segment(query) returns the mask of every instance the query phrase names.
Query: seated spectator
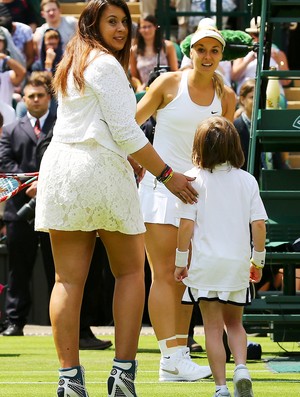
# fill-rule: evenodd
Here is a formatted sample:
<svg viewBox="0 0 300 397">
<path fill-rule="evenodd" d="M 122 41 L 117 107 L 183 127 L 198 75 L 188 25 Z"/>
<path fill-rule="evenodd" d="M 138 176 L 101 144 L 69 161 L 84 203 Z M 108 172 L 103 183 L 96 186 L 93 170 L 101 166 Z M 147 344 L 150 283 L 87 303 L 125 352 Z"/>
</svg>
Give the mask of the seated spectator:
<svg viewBox="0 0 300 397">
<path fill-rule="evenodd" d="M 23 56 L 23 60 L 26 65 L 27 69 L 31 69 L 30 68 L 34 60 L 33 34 L 31 27 L 23 23 L 19 22 L 14 22 L 11 17 L 6 17 L 0 16 L 0 25 L 6 27 L 12 37 L 13 41 L 16 46 L 20 51 Z"/>
<path fill-rule="evenodd" d="M 16 120 L 16 113 L 14 108 L 6 103 L 0 100 L 1 117 L 3 118 L 2 122 L 3 126 L 4 126 L 13 122 Z"/>
<path fill-rule="evenodd" d="M 158 64 L 161 66 L 168 66 L 171 71 L 175 71 L 178 70 L 178 61 L 175 48 L 172 42 L 168 40 L 162 39 L 157 23 L 156 18 L 149 14 L 145 19 L 141 19 L 139 23 L 135 43 L 132 48 L 130 59 L 130 70 L 131 76 L 140 80 L 142 84 L 142 90 L 146 89 L 150 74 Z"/>
<path fill-rule="evenodd" d="M 239 94 L 241 86 L 247 79 L 251 78 L 255 78 L 256 74 L 257 62 L 257 54 L 255 51 L 251 51 L 243 58 L 239 58 L 234 60 L 232 66 L 232 72 L 231 76 L 232 80 L 236 85 L 236 90 L 237 94 Z M 270 67 L 274 66 L 278 70 L 289 70 L 287 58 L 283 51 L 279 50 L 273 43 L 272 46 L 270 62 Z M 254 43 L 258 42 L 260 29 L 260 19 L 261 18 L 257 17 L 257 24 L 253 18 L 250 23 L 250 27 L 244 30 L 251 35 Z M 283 109 L 286 105 L 285 102 L 285 98 L 284 91 L 282 87 L 286 86 L 290 84 L 291 80 L 280 80 L 281 86 L 281 106 Z"/>
<path fill-rule="evenodd" d="M 52 74 L 46 71 L 33 71 L 31 74 L 31 79 L 36 79 L 42 81 L 48 87 L 48 91 L 51 97 L 49 108 L 50 112 L 54 115 L 56 115 L 57 109 L 57 102 L 56 97 L 52 95 Z M 18 119 L 19 119 L 25 116 L 27 112 L 26 102 L 22 99 L 21 101 L 17 103 L 16 108 L 16 115 Z"/>
<path fill-rule="evenodd" d="M 55 71 L 55 70 L 58 63 L 61 59 L 63 53 L 61 37 L 59 31 L 53 28 L 50 28 L 45 31 L 44 36 L 42 42 L 41 50 L 39 59 L 32 64 L 32 71 L 45 71 L 50 72 L 52 77 Z"/>
<path fill-rule="evenodd" d="M 13 21 L 22 23 L 30 26 L 33 32 L 37 25 L 37 20 L 34 13 L 33 9 L 29 5 L 27 0 L 2 0 L 0 3 L 0 16 L 8 16 L 12 17 Z"/>
<path fill-rule="evenodd" d="M 21 64 L 17 61 L 9 56 L 7 48 L 7 43 L 6 38 L 0 31 L 0 71 L 1 69 L 0 78 L 0 100 L 7 104 L 11 106 L 13 105 L 12 100 L 15 88 L 19 86 L 25 78 L 26 74 L 26 68 Z"/>
<path fill-rule="evenodd" d="M 140 0 L 140 11 L 143 19 L 150 15 L 156 15 L 157 4 L 157 0 Z M 189 16 L 177 16 L 178 27 L 178 31 L 177 38 L 179 43 L 188 33 L 188 26 Z M 170 2 L 170 6 L 173 7 L 175 6 L 177 12 L 187 12 L 191 10 L 191 0 L 175 0 Z"/>
<path fill-rule="evenodd" d="M 65 49 L 66 45 L 70 39 L 74 34 L 76 30 L 78 22 L 76 18 L 72 16 L 62 16 L 60 9 L 60 3 L 56 0 L 41 0 L 41 15 L 46 21 L 44 24 L 37 28 L 34 34 L 34 44 L 36 56 L 39 57 L 42 45 L 42 41 L 45 31 L 49 29 L 49 28 L 53 28 L 59 31 L 61 37 L 63 50 Z"/>
<path fill-rule="evenodd" d="M 234 124 L 240 136 L 241 144 L 245 159 L 245 163 L 241 168 L 247 171 L 247 165 L 249 149 L 251 120 L 252 116 L 253 102 L 255 90 L 255 79 L 248 79 L 242 86 L 240 90 L 239 101 L 239 105 L 237 110 L 235 116 Z"/>
<path fill-rule="evenodd" d="M 11 35 L 7 29 L 3 26 L 1 26 L 0 29 L 0 36 L 4 36 L 6 40 L 7 46 L 7 50 L 9 54 L 12 58 L 16 60 L 24 66 L 26 67 L 26 63 L 23 56 L 21 52 L 14 43 L 13 39 Z"/>
<path fill-rule="evenodd" d="M 244 154 L 245 158 L 245 162 L 242 169 L 247 170 L 248 155 L 249 151 L 250 137 L 250 133 L 252 114 L 253 104 L 255 89 L 255 79 L 247 79 L 241 87 L 240 91 L 239 100 L 239 108 L 235 113 L 235 117 L 234 124 L 240 136 L 242 147 Z M 286 153 L 272 152 L 263 152 L 261 155 L 261 167 L 267 169 L 282 169 L 289 168 L 286 162 Z"/>
</svg>

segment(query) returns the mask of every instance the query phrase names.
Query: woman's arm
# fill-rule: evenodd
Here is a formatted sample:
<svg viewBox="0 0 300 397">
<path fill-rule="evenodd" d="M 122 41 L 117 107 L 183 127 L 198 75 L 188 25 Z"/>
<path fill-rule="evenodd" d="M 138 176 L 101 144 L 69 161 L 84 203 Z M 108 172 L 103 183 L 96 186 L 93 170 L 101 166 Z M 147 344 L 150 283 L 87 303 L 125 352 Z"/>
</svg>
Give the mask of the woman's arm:
<svg viewBox="0 0 300 397">
<path fill-rule="evenodd" d="M 228 87 L 229 86 L 224 86 L 225 93 L 223 98 L 222 99 L 222 115 L 230 121 L 233 122 L 234 118 L 234 114 L 236 109 L 236 104 L 237 102 L 236 95 L 232 88 Z"/>
<path fill-rule="evenodd" d="M 135 46 L 131 48 L 130 54 L 129 67 L 131 76 L 136 78 L 140 80 L 140 77 L 139 72 L 137 68 L 136 51 L 136 46 Z"/>
<path fill-rule="evenodd" d="M 236 82 L 240 81 L 244 74 L 245 70 L 249 63 L 256 59 L 257 59 L 256 52 L 255 54 L 252 50 L 251 52 L 247 54 L 244 58 L 239 58 L 234 60 L 232 64 L 231 77 L 232 80 Z"/>
<path fill-rule="evenodd" d="M 166 54 L 168 62 L 168 66 L 169 66 L 171 71 L 177 71 L 178 69 L 178 60 L 176 52 L 176 50 L 173 43 L 171 41 L 167 40 L 165 40 L 166 50 Z"/>
<path fill-rule="evenodd" d="M 176 97 L 178 89 L 181 76 L 181 72 L 166 72 L 168 73 L 163 73 L 157 78 L 154 81 L 150 86 L 143 98 L 139 101 L 137 105 L 136 120 L 139 125 L 143 124 L 149 117 L 155 115 L 156 111 L 164 107 L 171 101 Z"/>
<path fill-rule="evenodd" d="M 198 193 L 192 186 L 189 182 L 195 179 L 176 172 L 175 171 L 173 175 L 165 185 L 169 190 L 181 200 L 185 203 L 187 202 L 191 204 L 197 201 Z M 142 148 L 134 153 L 131 153 L 131 156 L 140 164 L 156 177 L 160 175 L 165 168 L 165 164 L 161 158 L 154 149 L 152 145 L 149 143 Z"/>
</svg>

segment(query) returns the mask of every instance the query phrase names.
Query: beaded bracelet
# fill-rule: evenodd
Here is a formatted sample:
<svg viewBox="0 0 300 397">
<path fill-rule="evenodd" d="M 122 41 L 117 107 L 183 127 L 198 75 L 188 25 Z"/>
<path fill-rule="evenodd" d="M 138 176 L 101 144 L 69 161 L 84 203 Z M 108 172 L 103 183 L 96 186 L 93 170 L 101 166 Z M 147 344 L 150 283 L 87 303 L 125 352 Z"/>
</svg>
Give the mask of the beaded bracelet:
<svg viewBox="0 0 300 397">
<path fill-rule="evenodd" d="M 162 183 L 166 184 L 172 177 L 174 173 L 174 172 L 171 167 L 170 167 L 166 164 L 164 169 L 160 175 L 156 177 L 156 180 Z"/>
</svg>

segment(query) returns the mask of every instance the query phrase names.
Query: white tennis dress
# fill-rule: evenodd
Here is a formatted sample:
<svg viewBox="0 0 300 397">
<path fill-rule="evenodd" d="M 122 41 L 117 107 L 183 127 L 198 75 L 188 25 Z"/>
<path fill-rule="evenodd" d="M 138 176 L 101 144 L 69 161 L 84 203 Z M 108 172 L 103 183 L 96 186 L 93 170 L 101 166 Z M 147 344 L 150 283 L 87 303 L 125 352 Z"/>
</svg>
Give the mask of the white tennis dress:
<svg viewBox="0 0 300 397">
<path fill-rule="evenodd" d="M 200 122 L 209 117 L 222 114 L 221 101 L 215 93 L 212 103 L 208 106 L 200 106 L 196 104 L 191 100 L 188 89 L 188 75 L 190 71 L 188 70 L 183 72 L 177 95 L 167 106 L 157 111 L 157 122 L 154 137 L 153 145 L 155 149 L 168 165 L 172 167 L 174 171 L 183 173 L 193 167 L 191 159 L 193 142 L 197 126 Z M 162 183 L 158 183 L 155 189 L 155 177 L 147 171 L 145 176 L 141 182 L 139 188 L 139 192 L 144 220 L 145 222 L 163 224 L 170 224 L 178 226 L 178 220 L 175 215 L 176 207 L 176 198 Z"/>
<path fill-rule="evenodd" d="M 127 160 L 127 154 L 135 152 L 145 146 L 149 142 L 135 121 L 136 98 L 123 69 L 113 56 L 101 52 L 89 65 L 85 73 L 86 88 L 84 93 L 80 94 L 74 85 L 71 72 L 68 79 L 68 96 L 58 98 L 58 116 L 52 140 L 44 155 L 41 165 L 38 186 L 35 226 L 37 231 L 60 230 L 77 230 L 88 231 L 102 229 L 130 234 L 137 234 L 145 231 L 133 170 Z"/>
<path fill-rule="evenodd" d="M 231 167 L 227 162 L 216 167 L 212 172 L 195 167 L 186 174 L 197 178 L 192 185 L 199 193 L 198 202 L 192 205 L 188 204 L 181 204 L 178 199 L 178 215 L 182 218 L 190 219 L 195 222 L 192 243 L 192 256 L 187 278 L 182 282 L 189 287 L 183 297 L 183 302 L 196 301 L 200 298 L 209 299 L 219 299 L 220 301 L 241 304 L 249 303 L 251 297 L 247 296 L 249 284 L 251 248 L 250 243 L 250 224 L 256 220 L 267 220 L 267 215 L 260 196 L 257 181 L 252 175 L 245 171 Z"/>
</svg>

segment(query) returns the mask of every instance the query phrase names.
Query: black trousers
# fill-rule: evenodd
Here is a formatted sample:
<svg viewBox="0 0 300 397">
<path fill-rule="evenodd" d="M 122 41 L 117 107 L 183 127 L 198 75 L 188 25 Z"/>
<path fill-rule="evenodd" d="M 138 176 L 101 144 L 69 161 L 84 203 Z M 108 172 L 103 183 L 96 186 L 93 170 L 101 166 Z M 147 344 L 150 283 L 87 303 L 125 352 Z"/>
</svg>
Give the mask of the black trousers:
<svg viewBox="0 0 300 397">
<path fill-rule="evenodd" d="M 22 327 L 26 324 L 31 305 L 31 300 L 30 285 L 39 245 L 41 246 L 42 253 L 45 272 L 47 279 L 49 295 L 54 282 L 54 267 L 49 236 L 47 233 L 34 232 L 34 226 L 26 221 L 10 221 L 6 223 L 7 240 L 8 264 L 8 285 L 6 293 L 5 309 L 6 319 L 8 322 L 16 324 Z"/>
</svg>

